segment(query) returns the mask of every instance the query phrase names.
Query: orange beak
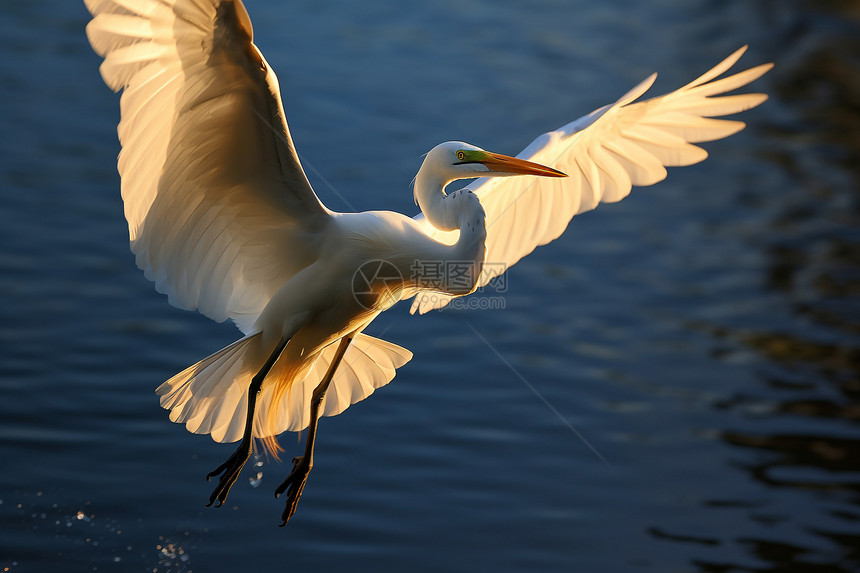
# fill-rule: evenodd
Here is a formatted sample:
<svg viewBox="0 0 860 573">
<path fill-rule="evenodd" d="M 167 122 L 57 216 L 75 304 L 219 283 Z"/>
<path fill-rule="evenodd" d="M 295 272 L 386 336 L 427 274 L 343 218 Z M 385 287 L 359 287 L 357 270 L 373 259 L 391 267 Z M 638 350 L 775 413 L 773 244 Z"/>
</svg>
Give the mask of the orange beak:
<svg viewBox="0 0 860 573">
<path fill-rule="evenodd" d="M 457 151 L 457 156 L 460 161 L 454 164 L 478 163 L 487 167 L 492 174 L 531 175 L 553 177 L 568 177 L 564 173 L 549 167 L 517 158 L 481 150 L 467 149 Z"/>
<path fill-rule="evenodd" d="M 490 169 L 491 172 L 552 177 L 568 177 L 565 173 L 543 165 L 512 157 L 500 154 L 489 152 L 484 152 L 486 158 L 478 161 Z"/>
</svg>

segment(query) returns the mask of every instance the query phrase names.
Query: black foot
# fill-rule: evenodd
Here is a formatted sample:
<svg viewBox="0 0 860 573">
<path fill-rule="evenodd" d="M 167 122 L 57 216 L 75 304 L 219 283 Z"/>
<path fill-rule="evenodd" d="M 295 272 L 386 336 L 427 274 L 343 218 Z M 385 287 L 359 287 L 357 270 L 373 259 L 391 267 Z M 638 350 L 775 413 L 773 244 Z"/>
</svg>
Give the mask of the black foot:
<svg viewBox="0 0 860 573">
<path fill-rule="evenodd" d="M 221 465 L 211 472 L 206 477 L 207 481 L 216 476 L 223 473 L 220 478 L 218 485 L 210 496 L 209 502 L 205 507 L 210 507 L 214 503 L 216 507 L 221 507 L 226 500 L 231 488 L 236 481 L 242 469 L 250 456 L 250 445 L 243 442 L 231 456 Z"/>
<path fill-rule="evenodd" d="M 302 455 L 293 459 L 293 469 L 287 478 L 275 491 L 275 497 L 277 498 L 286 491 L 287 495 L 286 506 L 282 516 L 283 523 L 279 526 L 283 527 L 295 513 L 299 499 L 300 499 L 312 466 L 307 462 Z"/>
</svg>

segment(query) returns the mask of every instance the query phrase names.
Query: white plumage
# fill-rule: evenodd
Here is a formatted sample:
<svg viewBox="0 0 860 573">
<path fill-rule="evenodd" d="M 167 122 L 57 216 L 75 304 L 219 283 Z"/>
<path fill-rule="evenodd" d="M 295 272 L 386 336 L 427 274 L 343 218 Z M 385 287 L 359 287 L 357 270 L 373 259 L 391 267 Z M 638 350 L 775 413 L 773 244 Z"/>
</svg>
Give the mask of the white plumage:
<svg viewBox="0 0 860 573">
<path fill-rule="evenodd" d="M 249 384 L 255 370 L 241 360 L 245 346 L 259 342 L 260 333 L 243 338 L 164 382 L 157 390 L 162 406 L 171 411 L 170 421 L 185 423 L 189 431 L 201 434 L 210 434 L 218 442 L 238 441 L 242 436 L 245 413 L 242 407 L 246 403 Z M 359 333 L 350 346 L 324 400 L 322 412 L 324 416 L 333 416 L 341 413 L 352 404 L 362 400 L 394 378 L 396 369 L 407 363 L 413 357 L 411 352 L 394 344 Z M 290 399 L 276 407 L 271 404 L 274 394 L 274 386 L 267 387 L 258 399 L 258 408 L 265 412 L 275 412 L 275 425 L 280 431 L 297 431 L 307 427 L 310 418 L 307 404 L 315 386 L 322 378 L 332 361 L 336 345 L 329 345 L 317 357 L 307 375 L 290 389 Z M 258 422 L 254 434 L 264 436 L 266 428 Z"/>
<path fill-rule="evenodd" d="M 640 102 L 634 102 L 650 88 L 656 78 L 654 73 L 616 101 L 534 140 L 517 157 L 553 167 L 569 174 L 569 179 L 535 178 L 480 178 L 466 187 L 479 196 L 487 215 L 487 262 L 479 286 L 483 286 L 538 247 L 560 237 L 574 215 L 594 209 L 599 203 L 618 202 L 629 194 L 632 186 L 653 185 L 668 176 L 665 167 L 690 165 L 705 160 L 708 152 L 692 144 L 724 138 L 745 128 L 744 122 L 712 118 L 753 108 L 768 99 L 765 94 L 720 95 L 750 83 L 768 71 L 773 64 L 764 64 L 716 81 L 712 81 L 732 67 L 747 49 L 742 47 L 696 80 L 669 94 Z M 412 312 L 423 313 L 446 306 L 453 297 L 444 293 L 430 292 L 416 295 L 411 307 Z M 417 215 L 427 233 L 436 240 L 450 244 L 456 241 L 457 232 L 437 230 L 421 215 Z"/>
<path fill-rule="evenodd" d="M 116 91 L 123 90 L 118 132 L 122 148 L 118 163 L 132 249 L 147 277 L 179 308 L 198 311 L 218 322 L 231 317 L 246 334 L 274 293 L 293 274 L 306 266 L 309 253 L 293 248 L 329 214 L 312 191 L 293 149 L 280 100 L 277 78 L 254 45 L 250 20 L 241 3 L 179 0 L 85 0 L 94 17 L 86 29 L 93 48 L 105 58 L 100 70 L 107 85 Z M 214 26 L 219 8 L 227 15 L 217 33 Z"/>
<path fill-rule="evenodd" d="M 123 91 L 118 132 L 122 148 L 118 164 L 131 245 L 139 266 L 175 307 L 198 311 L 218 322 L 231 318 L 246 335 L 279 287 L 311 260 L 306 238 L 328 213 L 312 191 L 294 153 L 280 100 L 277 78 L 258 51 L 253 51 L 266 71 L 262 76 L 245 61 L 230 58 L 230 48 L 241 51 L 252 40 L 252 30 L 241 3 L 236 4 L 239 28 L 223 29 L 215 40 L 216 3 L 125 0 L 85 0 L 94 17 L 86 29 L 94 50 L 106 58 L 100 69 L 107 86 Z M 184 371 L 158 388 L 164 407 L 171 410 L 171 420 L 185 422 L 190 431 L 211 434 L 216 441 L 232 442 L 241 438 L 248 383 L 253 373 L 240 352 L 253 342 L 249 336 Z M 325 415 L 340 413 L 349 405 L 341 395 L 357 402 L 394 377 L 394 369 L 408 362 L 412 353 L 384 341 L 362 336 L 344 359 L 353 367 L 335 377 L 333 394 L 326 399 Z M 279 411 L 276 427 L 279 431 L 303 429 L 308 419 L 306 399 L 287 412 Z M 273 192 L 278 182 L 294 194 Z M 260 399 L 271 400 L 271 388 Z M 267 435 L 257 424 L 257 436 Z M 322 355 L 316 364 L 328 364 Z M 318 366 L 309 373 L 319 375 Z"/>
<path fill-rule="evenodd" d="M 742 55 L 744 47 L 689 85 L 662 97 L 635 103 L 654 81 L 653 75 L 616 102 L 538 138 L 516 158 L 497 155 L 463 142 L 443 142 L 428 153 L 416 177 L 415 196 L 423 213 L 414 219 L 392 212 L 334 213 L 321 204 L 303 172 L 286 123 L 277 77 L 253 42 L 252 22 L 240 0 L 83 0 L 94 17 L 86 29 L 94 50 L 105 58 L 100 73 L 109 87 L 122 92 L 118 166 L 130 241 L 138 265 L 175 307 L 198 311 L 218 322 L 231 318 L 246 336 L 164 382 L 157 391 L 172 420 L 221 442 L 242 440 L 236 452 L 209 476 L 222 476 L 209 501 L 223 503 L 250 453 L 252 437 L 270 438 L 286 430 L 310 429 L 304 456 L 295 459 L 293 472 L 275 493 L 290 492 L 284 522 L 292 516 L 312 463 L 317 415 L 336 415 L 390 381 L 413 354 L 399 346 L 362 334 L 367 325 L 396 301 L 413 296 L 412 312 L 444 307 L 453 297 L 469 294 L 539 246 L 560 236 L 574 215 L 626 196 L 634 185 L 649 185 L 664 179 L 667 166 L 688 165 L 705 159 L 706 151 L 692 144 L 725 137 L 743 128 L 744 123 L 711 118 L 743 111 L 767 99 L 763 94 L 721 95 L 757 79 L 771 67 L 764 65 L 718 80 Z M 472 265 L 471 280 L 463 284 L 415 274 L 422 264 L 439 265 L 451 261 Z M 444 188 L 454 180 L 481 177 L 463 190 L 447 194 Z M 370 273 L 365 289 L 356 290 L 355 277 L 387 265 L 389 274 Z"/>
</svg>

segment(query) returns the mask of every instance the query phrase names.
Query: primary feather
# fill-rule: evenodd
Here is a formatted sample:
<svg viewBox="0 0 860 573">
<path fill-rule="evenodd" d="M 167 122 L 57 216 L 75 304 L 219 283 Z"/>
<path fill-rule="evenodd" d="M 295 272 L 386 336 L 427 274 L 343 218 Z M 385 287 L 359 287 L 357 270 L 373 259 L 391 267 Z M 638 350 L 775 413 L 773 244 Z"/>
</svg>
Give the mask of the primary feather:
<svg viewBox="0 0 860 573">
<path fill-rule="evenodd" d="M 250 19 L 241 1 L 143 0 L 84 0 L 94 17 L 86 29 L 93 48 L 105 58 L 100 70 L 108 87 L 123 91 L 118 132 L 122 148 L 118 164 L 132 250 L 139 266 L 175 307 L 198 311 L 219 322 L 231 317 L 246 334 L 276 289 L 316 258 L 313 232 L 329 215 L 308 182 L 294 150 L 281 103 L 277 78 L 254 43 Z"/>
</svg>

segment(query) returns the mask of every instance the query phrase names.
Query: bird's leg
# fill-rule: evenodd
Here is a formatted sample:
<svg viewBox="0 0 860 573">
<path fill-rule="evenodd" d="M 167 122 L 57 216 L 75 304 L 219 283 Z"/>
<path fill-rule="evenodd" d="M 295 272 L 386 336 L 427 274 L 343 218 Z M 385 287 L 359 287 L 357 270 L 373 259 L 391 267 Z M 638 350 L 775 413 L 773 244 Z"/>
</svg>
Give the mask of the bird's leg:
<svg viewBox="0 0 860 573">
<path fill-rule="evenodd" d="M 282 493 L 287 492 L 287 498 L 285 510 L 282 514 L 282 527 L 288 522 L 295 512 L 309 473 L 313 466 L 313 454 L 319 411 L 327 390 L 342 359 L 352 339 L 352 336 L 345 336 L 341 340 L 331 363 L 323 379 L 313 392 L 310 407 L 310 419 L 304 455 L 297 457 L 293 459 L 293 469 L 287 478 L 275 491 L 275 497 L 279 497 Z"/>
<path fill-rule="evenodd" d="M 220 507 L 225 502 L 231 488 L 236 481 L 242 469 L 250 456 L 253 431 L 253 424 L 257 399 L 262 386 L 263 381 L 283 351 L 289 339 L 282 339 L 257 374 L 253 377 L 249 387 L 248 403 L 246 421 L 242 439 L 238 448 L 226 461 L 206 476 L 207 481 L 216 476 L 223 473 L 220 478 L 217 486 L 210 496 L 207 508 L 215 503 L 215 507 Z"/>
</svg>

